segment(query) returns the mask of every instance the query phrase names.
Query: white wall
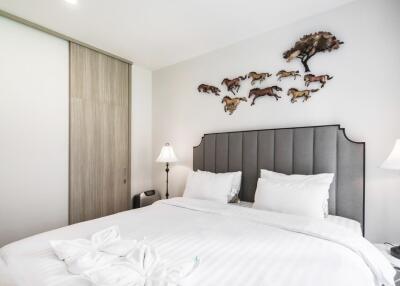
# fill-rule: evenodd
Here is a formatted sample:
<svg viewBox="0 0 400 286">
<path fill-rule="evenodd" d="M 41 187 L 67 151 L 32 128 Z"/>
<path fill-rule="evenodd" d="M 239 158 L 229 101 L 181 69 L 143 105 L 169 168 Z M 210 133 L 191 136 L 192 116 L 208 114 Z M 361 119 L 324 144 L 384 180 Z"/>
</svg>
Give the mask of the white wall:
<svg viewBox="0 0 400 286">
<path fill-rule="evenodd" d="M 0 51 L 0 246 L 12 241 L 32 234 L 66 225 L 68 214 L 68 55 L 68 43 L 64 41 L 6 19 L 0 16 L 0 36 L 1 40 Z"/>
<path fill-rule="evenodd" d="M 332 11 L 299 22 L 182 63 L 153 72 L 153 160 L 164 142 L 171 142 L 181 162 L 172 167 L 170 181 L 170 192 L 176 196 L 181 195 L 188 170 L 192 167 L 192 146 L 199 144 L 202 134 L 210 132 L 277 127 L 289 127 L 340 123 L 346 130 L 351 139 L 366 142 L 366 236 L 374 241 L 400 241 L 400 209 L 400 174 L 379 169 L 379 166 L 389 153 L 396 138 L 400 138 L 400 104 L 399 87 L 400 49 L 400 34 L 398 30 L 400 26 L 400 2 L 395 0 L 369 0 L 355 2 Z M 274 72 L 284 68 L 304 70 L 298 62 L 286 63 L 282 57 L 282 53 L 289 48 L 302 35 L 320 30 L 332 31 L 345 44 L 337 51 L 315 56 L 310 62 L 312 72 L 318 74 L 328 73 L 335 76 L 322 91 L 318 92 L 306 103 L 291 104 L 286 94 L 278 103 L 272 98 L 260 98 L 254 107 L 243 103 L 231 117 L 224 113 L 221 98 L 197 93 L 196 88 L 202 82 L 218 85 L 223 78 L 246 74 L 252 70 Z M 153 180 L 157 189 L 164 191 L 164 174 L 162 165 L 153 163 Z M 285 91 L 289 87 L 302 87 L 303 83 L 299 78 L 296 82 L 287 80 L 281 84 Z M 250 87 L 247 81 L 239 96 L 245 96 Z M 274 83 L 275 79 L 267 81 L 268 85 Z"/>
<path fill-rule="evenodd" d="M 141 192 L 152 189 L 152 134 L 151 128 L 152 128 L 152 72 L 140 66 L 134 65 L 132 69 L 132 142 L 132 146 L 131 191 L 132 195 Z"/>
</svg>

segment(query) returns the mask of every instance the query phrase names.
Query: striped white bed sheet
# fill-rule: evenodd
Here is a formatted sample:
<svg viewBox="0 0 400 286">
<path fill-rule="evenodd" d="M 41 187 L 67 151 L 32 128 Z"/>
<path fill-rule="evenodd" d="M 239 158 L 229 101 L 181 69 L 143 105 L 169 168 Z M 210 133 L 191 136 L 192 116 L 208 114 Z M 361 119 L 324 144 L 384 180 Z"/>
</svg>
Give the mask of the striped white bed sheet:
<svg viewBox="0 0 400 286">
<path fill-rule="evenodd" d="M 95 232 L 114 225 L 118 225 L 123 238 L 144 239 L 156 248 L 163 259 L 179 263 L 197 256 L 200 260 L 200 265 L 193 274 L 182 282 L 182 286 L 246 285 L 251 286 L 269 285 L 274 286 L 285 286 L 298 285 L 307 286 L 334 285 L 369 286 L 378 285 L 371 268 L 359 253 L 332 241 L 270 224 L 259 223 L 252 218 L 254 212 L 256 219 L 262 218 L 262 211 L 202 201 L 179 198 L 165 201 L 161 201 L 151 206 L 114 215 L 62 228 L 25 239 L 0 248 L 0 254 L 6 262 L 18 285 L 41 286 L 90 286 L 82 277 L 69 274 L 64 264 L 56 258 L 49 246 L 49 240 L 85 238 Z M 313 225 L 302 218 L 274 213 L 269 219 L 275 220 L 284 226 L 285 221 L 291 224 Z M 384 273 L 391 275 L 390 264 L 377 256 L 373 268 L 380 270 Z M 339 234 L 351 237 L 356 241 L 365 239 L 341 228 L 329 227 Z M 389 278 L 386 286 L 393 285 Z M 225 212 L 219 211 L 220 206 Z"/>
<path fill-rule="evenodd" d="M 354 232 L 359 235 L 362 235 L 362 229 L 360 223 L 354 220 L 339 216 L 329 215 L 328 216 L 325 220 L 330 223 L 343 227 Z M 248 208 L 252 208 L 253 204 L 253 203 L 249 202 L 241 201 L 233 204 L 235 205 Z"/>
<path fill-rule="evenodd" d="M 7 266 L 3 259 L 0 256 L 0 286 L 15 286 L 15 284 L 12 278 L 10 271 L 9 271 Z"/>
<path fill-rule="evenodd" d="M 353 232 L 358 235 L 362 236 L 362 229 L 360 223 L 354 220 L 346 218 L 340 216 L 328 215 L 328 218 L 327 216 L 326 221 L 334 224 L 347 229 Z"/>
</svg>

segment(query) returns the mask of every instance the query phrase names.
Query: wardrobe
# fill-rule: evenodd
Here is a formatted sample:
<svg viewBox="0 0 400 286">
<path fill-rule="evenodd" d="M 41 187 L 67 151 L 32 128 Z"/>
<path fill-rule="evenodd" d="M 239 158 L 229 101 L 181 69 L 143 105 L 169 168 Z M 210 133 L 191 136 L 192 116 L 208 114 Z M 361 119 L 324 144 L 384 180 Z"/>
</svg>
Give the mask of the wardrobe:
<svg viewBox="0 0 400 286">
<path fill-rule="evenodd" d="M 130 209 L 130 177 L 131 79 L 132 62 L 16 16 L 0 10 L 0 31 L 2 38 L 0 49 L 0 210 L 0 246 L 38 233 Z"/>
<path fill-rule="evenodd" d="M 130 83 L 130 65 L 112 57 L 75 43 L 70 43 L 70 109 L 69 194 L 69 223 L 75 223 L 108 215 L 129 209 L 130 204 Z"/>
</svg>

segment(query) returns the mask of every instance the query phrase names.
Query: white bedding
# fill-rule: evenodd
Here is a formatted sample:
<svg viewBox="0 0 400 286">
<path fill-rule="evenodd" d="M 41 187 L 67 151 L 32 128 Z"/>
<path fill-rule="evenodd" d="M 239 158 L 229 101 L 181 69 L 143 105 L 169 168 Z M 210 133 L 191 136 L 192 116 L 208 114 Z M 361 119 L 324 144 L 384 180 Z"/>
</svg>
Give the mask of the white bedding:
<svg viewBox="0 0 400 286">
<path fill-rule="evenodd" d="M 0 285 L 3 286 L 14 286 L 15 284 L 11 277 L 7 266 L 0 256 Z"/>
<path fill-rule="evenodd" d="M 335 224 L 339 226 L 347 229 L 353 232 L 358 235 L 362 236 L 362 229 L 360 223 L 354 220 L 348 219 L 340 216 L 328 215 L 329 216 L 325 219 L 327 222 Z"/>
<path fill-rule="evenodd" d="M 317 220 L 206 201 L 179 198 L 161 201 L 151 206 L 125 212 L 99 219 L 70 226 L 28 238 L 11 244 L 0 249 L 0 255 L 10 272 L 20 285 L 39 286 L 71 286 L 90 285 L 88 281 L 67 272 L 64 262 L 58 260 L 49 246 L 49 240 L 86 238 L 95 232 L 114 225 L 119 225 L 123 239 L 143 239 L 156 248 L 163 258 L 179 262 L 191 257 L 199 257 L 201 262 L 196 271 L 182 282 L 182 286 L 203 285 L 241 285 L 301 286 L 316 285 L 366 286 L 379 285 L 380 281 L 388 285 L 393 285 L 394 270 L 386 259 L 367 241 L 359 235 L 343 227 L 321 220 Z"/>
<path fill-rule="evenodd" d="M 324 220 L 327 222 L 332 223 L 345 228 L 359 235 L 362 235 L 362 229 L 360 223 L 354 220 L 346 218 L 340 216 L 328 215 L 326 219 Z M 238 202 L 233 204 L 239 206 L 248 208 L 252 208 L 253 207 L 253 203 L 249 202 L 241 201 Z"/>
</svg>

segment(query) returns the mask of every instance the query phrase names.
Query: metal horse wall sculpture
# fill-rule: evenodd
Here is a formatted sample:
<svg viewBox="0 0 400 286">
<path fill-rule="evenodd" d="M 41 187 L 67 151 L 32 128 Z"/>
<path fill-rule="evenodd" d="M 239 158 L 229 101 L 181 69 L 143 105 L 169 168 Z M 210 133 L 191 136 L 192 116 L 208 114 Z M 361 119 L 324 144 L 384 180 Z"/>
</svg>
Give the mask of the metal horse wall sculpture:
<svg viewBox="0 0 400 286">
<path fill-rule="evenodd" d="M 308 61 L 318 53 L 330 52 L 339 49 L 343 42 L 337 39 L 332 33 L 324 31 L 317 32 L 305 35 L 296 42 L 293 47 L 283 53 L 283 58 L 290 62 L 298 58 L 304 67 L 305 73 L 303 75 L 297 70 L 287 70 L 283 69 L 276 73 L 275 80 L 280 81 L 286 78 L 293 78 L 295 81 L 297 77 L 303 77 L 304 81 L 304 86 L 307 87 L 314 83 L 319 83 L 321 89 L 325 86 L 327 82 L 334 77 L 327 74 L 317 75 L 311 74 Z M 273 74 L 266 72 L 259 73 L 251 70 L 247 75 L 234 78 L 226 78 L 222 80 L 221 85 L 225 85 L 227 91 L 232 93 L 234 97 L 226 96 L 223 97 L 222 102 L 224 105 L 224 111 L 232 115 L 235 111 L 241 102 L 247 102 L 247 98 L 236 96 L 241 87 L 242 81 L 250 78 L 252 86 L 256 84 L 260 85 L 267 79 L 271 78 Z M 268 87 L 259 87 L 253 88 L 249 91 L 248 98 L 252 100 L 250 105 L 253 106 L 258 98 L 267 96 L 274 97 L 277 101 L 282 98 L 279 94 L 283 89 L 275 84 Z M 311 94 L 320 90 L 318 89 L 305 89 L 294 87 L 288 89 L 287 95 L 291 97 L 290 101 L 293 103 L 297 102 L 297 99 L 302 98 L 304 103 L 311 98 Z M 218 87 L 206 84 L 200 84 L 197 89 L 202 93 L 211 93 L 219 96 L 221 91 Z"/>
</svg>

